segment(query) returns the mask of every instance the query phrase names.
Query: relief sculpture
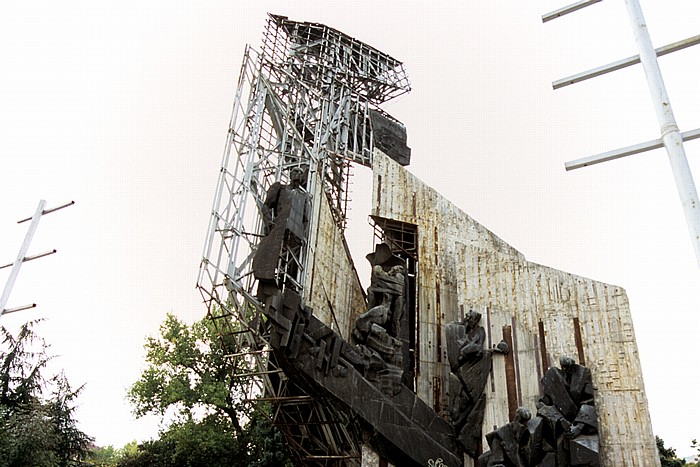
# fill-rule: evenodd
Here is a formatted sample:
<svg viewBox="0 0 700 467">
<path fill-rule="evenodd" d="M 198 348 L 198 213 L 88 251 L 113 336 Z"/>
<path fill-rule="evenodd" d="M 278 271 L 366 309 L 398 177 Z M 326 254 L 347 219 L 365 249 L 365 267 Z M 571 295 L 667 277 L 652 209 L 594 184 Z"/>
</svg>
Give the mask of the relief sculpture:
<svg viewBox="0 0 700 467">
<path fill-rule="evenodd" d="M 382 391 L 391 396 L 400 392 L 402 372 L 402 343 L 399 338 L 401 321 L 404 312 L 406 283 L 404 263 L 402 259 L 392 254 L 389 244 L 383 243 L 377 246 L 374 253 L 370 253 L 367 257 L 372 267 L 371 285 L 368 289 L 368 310 L 359 316 L 352 333 L 354 342 L 363 361 L 363 373 L 367 379 L 376 383 Z"/>
<path fill-rule="evenodd" d="M 484 390 L 491 369 L 493 353 L 506 354 L 509 350 L 506 342 L 501 342 L 493 349 L 484 349 L 486 334 L 484 328 L 480 326 L 481 314 L 477 312 L 470 310 L 462 321 L 448 324 L 446 330 L 448 358 L 451 370 L 449 387 L 450 401 L 450 414 L 457 438 L 460 443 L 468 454 L 473 457 L 478 456 L 480 451 L 481 431 L 485 408 L 485 399 Z"/>
<path fill-rule="evenodd" d="M 596 467 L 600 465 L 598 429 L 597 417 L 594 402 L 594 390 L 590 370 L 564 355 L 560 360 L 560 368 L 552 367 L 548 369 L 541 381 L 544 393 L 538 402 L 536 416 L 532 417 L 529 409 L 519 408 L 513 421 L 486 435 L 490 449 L 479 458 L 479 467 L 557 467 L 580 466 Z"/>
</svg>

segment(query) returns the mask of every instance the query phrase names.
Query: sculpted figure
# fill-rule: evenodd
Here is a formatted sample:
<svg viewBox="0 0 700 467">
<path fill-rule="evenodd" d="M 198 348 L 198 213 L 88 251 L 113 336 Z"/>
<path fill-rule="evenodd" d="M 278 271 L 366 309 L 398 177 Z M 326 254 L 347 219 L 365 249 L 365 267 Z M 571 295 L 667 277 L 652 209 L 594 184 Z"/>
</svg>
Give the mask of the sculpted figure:
<svg viewBox="0 0 700 467">
<path fill-rule="evenodd" d="M 300 167 L 292 167 L 289 172 L 290 180 L 290 184 L 286 185 L 276 181 L 268 190 L 261 212 L 263 218 L 264 228 L 264 234 L 269 235 L 276 225 L 281 225 L 285 228 L 291 230 L 296 236 L 301 238 L 304 233 L 300 220 L 300 215 L 305 214 L 302 212 L 296 212 L 295 200 L 302 191 L 306 183 L 306 171 Z"/>
<path fill-rule="evenodd" d="M 576 364 L 572 357 L 562 356 L 560 360 L 561 369 L 554 367 L 549 368 L 542 379 L 542 383 L 544 395 L 541 399 L 544 404 L 554 406 L 569 420 L 574 420 L 581 404 L 594 405 L 592 378 L 589 368 Z"/>
<path fill-rule="evenodd" d="M 357 352 L 361 357 L 362 362 L 361 369 L 366 378 L 377 383 L 384 393 L 395 396 L 400 390 L 403 371 L 402 342 L 399 338 L 405 300 L 404 296 L 406 282 L 404 260 L 392 254 L 389 244 L 383 243 L 376 246 L 375 252 L 366 255 L 372 266 L 371 284 L 368 289 L 368 310 L 357 318 L 352 334 L 354 342 L 357 346 Z"/>
<path fill-rule="evenodd" d="M 458 366 L 463 364 L 468 361 L 473 361 L 479 358 L 483 355 L 486 335 L 484 328 L 479 325 L 481 314 L 470 310 L 462 322 L 465 329 L 465 334 L 463 338 L 457 340 L 457 345 L 459 349 L 459 353 L 457 361 Z"/>
<path fill-rule="evenodd" d="M 405 279 L 403 266 L 397 265 L 390 268 L 388 272 L 384 271 L 381 265 L 375 265 L 373 268 L 371 285 L 368 289 L 368 311 L 360 316 L 356 323 L 356 337 L 361 340 L 365 338 L 373 323 L 382 326 L 392 337 L 397 337 L 403 312 L 403 299 Z"/>
<path fill-rule="evenodd" d="M 489 443 L 490 450 L 479 458 L 479 467 L 525 467 L 530 465 L 528 460 L 530 456 L 529 450 L 530 438 L 530 433 L 528 427 L 528 423 L 531 418 L 531 413 L 527 408 L 521 407 L 516 410 L 513 421 L 486 435 L 487 442 Z"/>
<path fill-rule="evenodd" d="M 470 309 L 462 321 L 450 323 L 446 327 L 447 353 L 451 371 L 448 391 L 450 395 L 450 413 L 452 421 L 458 440 L 468 454 L 476 458 L 480 452 L 481 430 L 485 408 L 484 389 L 491 369 L 493 353 L 507 353 L 508 349 L 504 341 L 496 348 L 488 350 L 484 348 L 486 337 L 485 329 L 480 324 L 481 314 Z"/>
<path fill-rule="evenodd" d="M 590 370 L 574 361 L 571 357 L 563 356 L 559 359 L 561 368 L 550 367 L 542 379 L 543 394 L 538 405 L 538 418 L 542 419 L 541 442 L 541 449 L 536 458 L 541 459 L 547 456 L 556 458 L 556 464 L 547 464 L 560 466 L 577 465 L 599 466 L 597 416 L 594 403 L 594 389 Z"/>
<path fill-rule="evenodd" d="M 281 286 L 279 281 L 289 277 L 295 278 L 298 268 L 293 262 L 286 263 L 280 262 L 280 258 L 286 250 L 297 256 L 306 233 L 308 197 L 304 189 L 306 181 L 306 171 L 300 167 L 293 167 L 290 171 L 290 184 L 286 185 L 279 182 L 274 183 L 267 192 L 265 200 L 260 209 L 263 222 L 263 232 L 265 236 L 260 241 L 252 265 L 254 277 L 259 280 L 258 297 L 262 301 Z"/>
<path fill-rule="evenodd" d="M 370 310 L 380 304 L 387 304 L 389 308 L 390 318 L 383 326 L 392 337 L 399 337 L 400 333 L 401 320 L 403 316 L 405 300 L 404 298 L 406 282 L 404 260 L 392 254 L 389 244 L 381 243 L 376 248 L 374 253 L 368 254 L 367 258 L 372 266 L 371 281 L 367 291 L 368 306 Z"/>
</svg>

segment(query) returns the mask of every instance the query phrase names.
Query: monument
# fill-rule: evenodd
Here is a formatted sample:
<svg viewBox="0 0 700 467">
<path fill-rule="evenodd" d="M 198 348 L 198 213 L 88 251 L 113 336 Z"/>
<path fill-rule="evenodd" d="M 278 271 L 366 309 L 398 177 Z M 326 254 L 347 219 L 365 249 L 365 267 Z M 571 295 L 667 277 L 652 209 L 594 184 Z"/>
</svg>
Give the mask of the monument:
<svg viewBox="0 0 700 467">
<path fill-rule="evenodd" d="M 411 90 L 402 62 L 329 26 L 269 15 L 261 51 L 246 50 L 198 282 L 209 313 L 250 385 L 244 401 L 271 404 L 274 420 L 286 436 L 298 465 L 428 466 L 523 465 L 654 465 L 658 462 L 628 302 L 624 289 L 535 264 L 406 170 L 411 158 L 405 126 L 380 108 L 381 103 Z M 367 255 L 372 269 L 368 290 L 364 292 L 344 238 L 348 175 L 354 163 L 373 169 L 371 221 L 375 232 L 375 250 Z"/>
</svg>

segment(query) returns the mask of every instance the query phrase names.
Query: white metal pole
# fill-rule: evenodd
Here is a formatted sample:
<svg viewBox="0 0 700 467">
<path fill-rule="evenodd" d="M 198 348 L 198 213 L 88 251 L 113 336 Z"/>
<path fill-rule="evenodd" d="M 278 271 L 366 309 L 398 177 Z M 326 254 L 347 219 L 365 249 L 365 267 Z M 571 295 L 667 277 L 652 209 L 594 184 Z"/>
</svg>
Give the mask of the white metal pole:
<svg viewBox="0 0 700 467">
<path fill-rule="evenodd" d="M 41 200 L 38 205 L 29 228 L 14 264 L 13 268 L 7 281 L 1 297 L 0 298 L 0 315 L 6 312 L 5 307 L 21 266 L 25 259 L 26 254 L 43 212 L 46 201 Z"/>
<path fill-rule="evenodd" d="M 657 60 L 656 52 L 652 44 L 641 7 L 638 0 L 625 0 L 631 24 L 639 52 L 640 60 L 645 72 L 661 131 L 661 138 L 667 151 L 695 251 L 698 263 L 700 263 L 700 203 L 683 145 L 683 139 L 676 123 Z"/>
</svg>

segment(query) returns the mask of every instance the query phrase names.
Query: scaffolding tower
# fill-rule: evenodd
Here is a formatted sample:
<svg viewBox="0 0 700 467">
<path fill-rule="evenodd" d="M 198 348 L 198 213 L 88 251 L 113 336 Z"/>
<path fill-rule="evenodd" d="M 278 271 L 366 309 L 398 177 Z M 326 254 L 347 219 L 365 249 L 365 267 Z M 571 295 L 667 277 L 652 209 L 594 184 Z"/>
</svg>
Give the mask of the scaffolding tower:
<svg viewBox="0 0 700 467">
<path fill-rule="evenodd" d="M 197 284 L 212 319 L 231 358 L 236 360 L 236 376 L 247 383 L 243 399 L 253 404 L 268 403 L 272 405 L 273 420 L 284 432 L 296 456 L 307 465 L 328 465 L 342 460 L 349 464 L 359 463 L 360 451 L 355 442 L 362 435 L 358 423 L 309 395 L 287 378 L 270 351 L 268 327 L 255 291 L 257 284 L 251 268 L 258 244 L 265 235 L 264 215 L 266 195 L 275 182 L 289 183 L 289 169 L 299 167 L 308 173 L 305 189 L 310 208 L 305 237 L 298 246 L 280 251 L 275 276 L 276 285 L 280 290 L 291 289 L 304 299 L 304 287 L 315 250 L 312 233 L 317 229 L 320 203 L 329 203 L 336 224 L 342 232 L 345 227 L 351 164 L 371 165 L 375 141 L 371 116 L 378 114 L 391 119 L 378 108 L 379 104 L 409 91 L 410 86 L 402 63 L 386 54 L 323 24 L 293 21 L 283 16 L 269 15 L 260 52 L 248 46 L 245 50 Z"/>
</svg>

